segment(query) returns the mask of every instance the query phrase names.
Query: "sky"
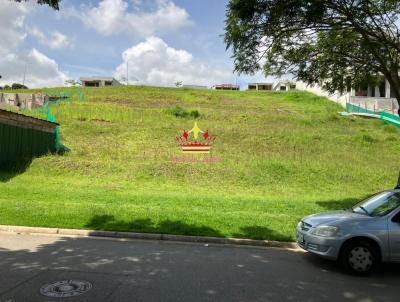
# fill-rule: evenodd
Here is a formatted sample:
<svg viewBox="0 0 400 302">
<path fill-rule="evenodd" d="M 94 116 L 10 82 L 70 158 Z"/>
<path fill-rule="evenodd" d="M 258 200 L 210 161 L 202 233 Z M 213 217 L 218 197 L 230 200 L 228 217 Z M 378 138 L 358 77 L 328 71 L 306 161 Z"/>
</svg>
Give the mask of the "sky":
<svg viewBox="0 0 400 302">
<path fill-rule="evenodd" d="M 37 5 L 35 1 L 22 3 L 6 0 L 0 0 L 0 86 L 16 82 L 21 83 L 25 80 L 27 87 L 48 87 L 63 86 L 68 79 L 78 79 L 83 76 L 111 76 L 119 80 L 125 80 L 128 69 L 129 84 L 173 86 L 177 81 L 187 85 L 212 85 L 226 83 L 238 83 L 243 87 L 249 82 L 258 82 L 273 81 L 272 77 L 267 79 L 261 74 L 250 76 L 239 76 L 233 73 L 233 60 L 223 41 L 225 13 L 228 0 L 94 0 L 90 1 L 62 0 L 60 10 L 56 11 L 46 6 Z"/>
</svg>

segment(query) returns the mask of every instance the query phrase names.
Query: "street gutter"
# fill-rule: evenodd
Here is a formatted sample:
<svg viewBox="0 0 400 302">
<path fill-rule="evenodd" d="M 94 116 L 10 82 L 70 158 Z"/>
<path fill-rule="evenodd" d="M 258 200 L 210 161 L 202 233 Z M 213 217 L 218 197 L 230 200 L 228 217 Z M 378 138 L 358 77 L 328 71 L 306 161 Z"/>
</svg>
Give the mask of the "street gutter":
<svg viewBox="0 0 400 302">
<path fill-rule="evenodd" d="M 242 239 L 238 238 L 224 238 L 216 237 L 194 236 L 174 235 L 164 234 L 144 233 L 122 232 L 91 230 L 68 229 L 35 227 L 16 226 L 6 225 L 0 225 L 0 232 L 4 233 L 42 235 L 60 235 L 82 237 L 96 237 L 126 239 L 153 240 L 194 243 L 217 244 L 254 246 L 259 247 L 269 247 L 299 250 L 299 248 L 297 244 L 293 242 L 285 242 L 265 240 Z"/>
</svg>

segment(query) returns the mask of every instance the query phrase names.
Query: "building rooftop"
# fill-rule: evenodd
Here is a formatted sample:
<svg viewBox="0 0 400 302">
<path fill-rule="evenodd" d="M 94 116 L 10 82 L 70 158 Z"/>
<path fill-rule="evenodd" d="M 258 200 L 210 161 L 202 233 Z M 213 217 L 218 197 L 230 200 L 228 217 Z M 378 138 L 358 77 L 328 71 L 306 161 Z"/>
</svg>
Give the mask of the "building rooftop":
<svg viewBox="0 0 400 302">
<path fill-rule="evenodd" d="M 285 85 L 287 86 L 292 85 L 296 85 L 296 82 L 295 81 L 287 80 L 283 80 L 278 82 L 274 85 L 274 89 L 281 85 Z"/>
<path fill-rule="evenodd" d="M 217 84 L 219 85 L 215 85 L 215 87 L 240 87 L 240 85 L 230 84 Z"/>
<path fill-rule="evenodd" d="M 248 83 L 248 85 L 272 85 L 275 83 L 263 82 L 265 83 L 259 82 L 257 83 Z"/>
<path fill-rule="evenodd" d="M 208 86 L 202 85 L 195 85 L 189 84 L 185 84 L 181 86 L 184 88 L 208 88 Z"/>
<path fill-rule="evenodd" d="M 116 79 L 113 77 L 105 77 L 97 76 L 94 76 L 90 77 L 82 77 L 81 76 L 80 81 L 112 81 Z"/>
</svg>

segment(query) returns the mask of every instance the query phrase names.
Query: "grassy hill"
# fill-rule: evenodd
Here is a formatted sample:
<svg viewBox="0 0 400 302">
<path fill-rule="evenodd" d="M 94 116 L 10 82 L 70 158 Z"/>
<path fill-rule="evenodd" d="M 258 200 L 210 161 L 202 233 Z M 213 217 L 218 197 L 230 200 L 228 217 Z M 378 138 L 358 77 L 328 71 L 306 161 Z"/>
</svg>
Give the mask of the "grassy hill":
<svg viewBox="0 0 400 302">
<path fill-rule="evenodd" d="M 52 112 L 61 126 L 62 142 L 73 151 L 63 156 L 51 155 L 35 159 L 24 173 L 0 172 L 0 224 L 149 232 L 198 235 L 244 237 L 258 239 L 293 240 L 295 225 L 303 216 L 316 212 L 349 207 L 361 198 L 380 190 L 393 187 L 400 168 L 400 131 L 393 127 L 384 125 L 379 121 L 339 116 L 336 112 L 344 110 L 334 103 L 305 92 L 227 92 L 141 87 L 84 88 L 86 99 L 52 107 Z M 170 159 L 175 156 L 183 156 L 174 138 L 184 129 L 192 129 L 195 119 L 176 117 L 173 113 L 176 106 L 199 111 L 198 126 L 217 136 L 212 154 L 222 161 L 217 163 L 176 163 Z"/>
</svg>

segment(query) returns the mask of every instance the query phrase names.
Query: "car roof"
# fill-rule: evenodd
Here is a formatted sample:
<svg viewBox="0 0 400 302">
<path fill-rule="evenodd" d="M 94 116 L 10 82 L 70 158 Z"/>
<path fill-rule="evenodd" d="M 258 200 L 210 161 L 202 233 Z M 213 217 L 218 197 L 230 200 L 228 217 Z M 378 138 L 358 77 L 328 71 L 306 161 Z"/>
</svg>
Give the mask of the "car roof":
<svg viewBox="0 0 400 302">
<path fill-rule="evenodd" d="M 394 189 L 390 189 L 377 192 L 371 196 L 371 197 L 378 194 L 385 193 L 400 193 L 400 189 L 396 189 L 398 188 Z"/>
</svg>

